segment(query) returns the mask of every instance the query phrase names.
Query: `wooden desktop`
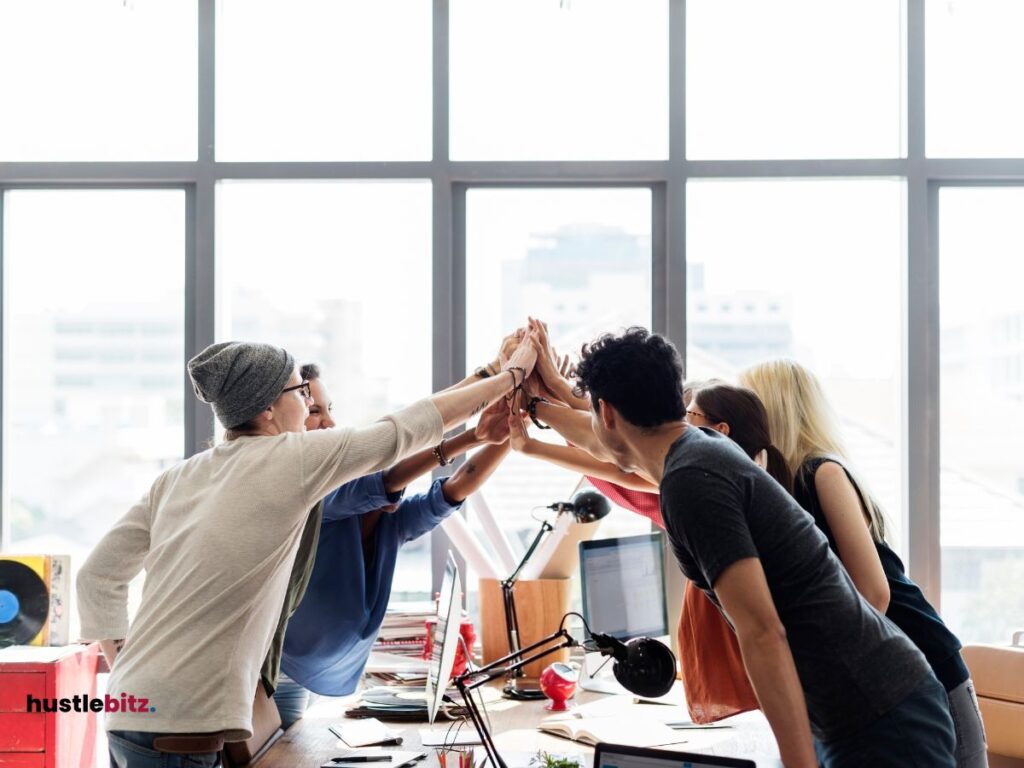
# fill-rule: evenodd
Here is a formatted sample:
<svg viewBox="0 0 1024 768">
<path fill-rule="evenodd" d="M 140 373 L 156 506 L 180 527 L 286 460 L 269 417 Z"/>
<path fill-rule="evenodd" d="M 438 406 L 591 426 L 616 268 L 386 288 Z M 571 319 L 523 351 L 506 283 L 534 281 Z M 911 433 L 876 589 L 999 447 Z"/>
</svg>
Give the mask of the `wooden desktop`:
<svg viewBox="0 0 1024 768">
<path fill-rule="evenodd" d="M 310 708 L 305 717 L 294 724 L 257 764 L 255 768 L 314 768 L 349 749 L 327 727 L 344 722 L 344 710 L 354 699 L 321 698 Z M 503 701 L 488 703 L 487 709 L 497 745 L 501 752 L 534 752 L 538 750 L 592 754 L 592 748 L 538 731 L 537 723 L 553 714 L 545 710 L 543 701 Z M 732 728 L 680 732 L 688 741 L 664 749 L 757 758 L 759 767 L 778 766 L 778 750 L 766 721 L 760 712 L 750 712 L 728 719 Z M 663 704 L 634 704 L 631 697 L 579 692 L 575 700 L 587 715 L 620 714 L 627 716 L 644 716 L 661 709 Z M 433 726 L 422 723 L 393 723 L 391 728 L 402 733 L 404 743 L 399 747 L 385 749 L 421 749 L 419 730 L 424 729 L 444 733 L 454 724 L 449 720 L 438 720 Z M 425 768 L 433 768 L 439 764 L 432 748 L 427 748 L 428 758 L 420 764 Z M 462 727 L 473 728 L 467 720 Z"/>
</svg>

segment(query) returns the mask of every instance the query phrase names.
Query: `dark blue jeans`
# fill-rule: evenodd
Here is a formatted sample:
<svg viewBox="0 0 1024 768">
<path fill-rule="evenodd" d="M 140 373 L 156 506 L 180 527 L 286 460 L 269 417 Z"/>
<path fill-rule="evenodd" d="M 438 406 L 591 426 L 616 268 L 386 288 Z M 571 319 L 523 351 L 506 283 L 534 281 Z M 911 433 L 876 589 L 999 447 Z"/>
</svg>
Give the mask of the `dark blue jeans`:
<svg viewBox="0 0 1024 768">
<path fill-rule="evenodd" d="M 955 768 L 955 738 L 945 690 L 930 672 L 921 684 L 897 706 L 853 735 L 829 743 L 815 742 L 816 752 L 821 765 L 825 768 Z"/>
<path fill-rule="evenodd" d="M 160 752 L 152 748 L 153 739 L 161 734 L 133 731 L 108 731 L 107 736 L 111 768 L 214 768 L 221 765 L 219 753 L 198 753 L 181 755 Z"/>
</svg>

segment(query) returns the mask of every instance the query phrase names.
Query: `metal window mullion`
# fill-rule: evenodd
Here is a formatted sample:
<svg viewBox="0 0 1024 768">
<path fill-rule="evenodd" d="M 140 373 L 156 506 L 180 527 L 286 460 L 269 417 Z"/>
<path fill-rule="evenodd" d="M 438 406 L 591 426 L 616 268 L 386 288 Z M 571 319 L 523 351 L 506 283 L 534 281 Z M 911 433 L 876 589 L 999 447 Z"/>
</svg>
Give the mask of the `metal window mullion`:
<svg viewBox="0 0 1024 768">
<path fill-rule="evenodd" d="M 184 363 L 215 340 L 216 269 L 215 264 L 215 196 L 216 174 L 215 151 L 215 61 L 216 13 L 214 0 L 198 0 L 198 80 L 197 161 L 192 185 L 187 190 L 185 325 Z M 183 387 L 185 422 L 184 455 L 188 457 L 203 450 L 215 434 L 211 407 L 198 401 L 193 392 L 187 372 L 183 371 Z"/>
<path fill-rule="evenodd" d="M 904 507 L 908 571 L 937 610 L 940 606 L 941 574 L 939 499 L 939 356 L 937 256 L 933 236 L 937 229 L 935 198 L 938 190 L 930 183 L 929 173 L 936 168 L 925 156 L 925 0 L 906 0 L 906 62 L 907 170 L 906 177 L 907 219 L 905 317 L 902 336 L 904 381 L 902 394 L 903 416 L 902 450 Z"/>
</svg>

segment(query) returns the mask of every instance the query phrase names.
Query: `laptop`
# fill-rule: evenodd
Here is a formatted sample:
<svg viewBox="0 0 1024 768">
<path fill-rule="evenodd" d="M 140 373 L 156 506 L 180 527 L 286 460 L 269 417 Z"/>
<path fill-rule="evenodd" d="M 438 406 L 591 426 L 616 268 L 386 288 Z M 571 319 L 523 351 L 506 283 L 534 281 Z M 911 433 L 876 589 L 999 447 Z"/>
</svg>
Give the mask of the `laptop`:
<svg viewBox="0 0 1024 768">
<path fill-rule="evenodd" d="M 757 768 L 754 760 L 647 748 L 600 743 L 595 748 L 593 768 Z"/>
</svg>

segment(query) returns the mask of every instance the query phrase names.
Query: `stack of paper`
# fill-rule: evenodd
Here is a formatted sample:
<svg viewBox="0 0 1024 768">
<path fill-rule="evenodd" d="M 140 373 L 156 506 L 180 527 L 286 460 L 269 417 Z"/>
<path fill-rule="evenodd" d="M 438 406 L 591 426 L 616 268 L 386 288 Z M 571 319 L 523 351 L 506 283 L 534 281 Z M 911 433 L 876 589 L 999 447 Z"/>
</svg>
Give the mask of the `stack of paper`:
<svg viewBox="0 0 1024 768">
<path fill-rule="evenodd" d="M 426 635 L 426 621 L 436 616 L 436 608 L 433 602 L 404 603 L 397 602 L 389 605 L 376 639 L 373 649 L 412 658 L 422 657 Z"/>
</svg>

